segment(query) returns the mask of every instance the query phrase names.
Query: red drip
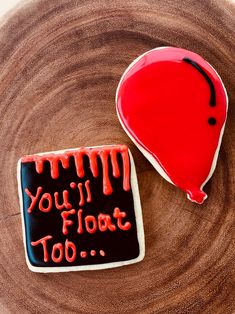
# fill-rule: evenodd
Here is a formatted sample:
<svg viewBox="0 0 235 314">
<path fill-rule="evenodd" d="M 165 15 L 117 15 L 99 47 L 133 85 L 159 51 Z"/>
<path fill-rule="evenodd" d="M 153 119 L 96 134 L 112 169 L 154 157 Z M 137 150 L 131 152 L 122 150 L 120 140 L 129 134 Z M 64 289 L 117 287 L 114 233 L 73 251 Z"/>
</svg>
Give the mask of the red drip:
<svg viewBox="0 0 235 314">
<path fill-rule="evenodd" d="M 69 156 L 67 155 L 63 155 L 65 156 L 61 156 L 60 159 L 62 165 L 64 169 L 70 168 L 69 167 Z"/>
<path fill-rule="evenodd" d="M 36 170 L 38 173 L 42 173 L 43 171 L 43 160 L 39 159 L 40 160 L 35 161 L 36 165 Z"/>
<path fill-rule="evenodd" d="M 116 150 L 112 150 L 110 153 L 112 166 L 113 168 L 113 175 L 116 179 L 117 178 L 120 176 L 120 172 L 117 160 L 117 152 Z"/>
<path fill-rule="evenodd" d="M 82 176 L 83 178 L 85 173 L 84 172 L 83 163 L 83 159 L 82 152 L 75 152 L 74 155 L 75 164 L 78 177 L 82 178 Z"/>
<path fill-rule="evenodd" d="M 67 169 L 69 166 L 69 159 L 72 155 L 75 161 L 76 173 L 81 179 L 85 175 L 84 171 L 83 158 L 84 155 L 88 156 L 90 164 L 90 168 L 93 176 L 96 177 L 98 176 L 98 168 L 97 159 L 98 155 L 101 160 L 103 172 L 103 191 L 105 195 L 110 195 L 112 192 L 112 187 L 109 176 L 109 166 L 108 160 L 110 155 L 113 176 L 117 179 L 120 175 L 120 171 L 117 160 L 117 153 L 121 153 L 123 164 L 123 189 L 126 191 L 130 190 L 130 163 L 128 154 L 128 150 L 127 146 L 123 145 L 117 145 L 113 146 L 106 146 L 94 148 L 81 148 L 74 150 L 65 152 L 62 154 L 51 153 L 42 155 L 35 155 L 27 156 L 21 159 L 22 163 L 29 162 L 35 162 L 36 171 L 40 174 L 43 172 L 44 162 L 49 160 L 51 172 L 51 177 L 56 180 L 59 176 L 59 162 L 61 162 L 63 168 Z"/>
<path fill-rule="evenodd" d="M 109 179 L 108 166 L 108 155 L 106 151 L 101 151 L 100 154 L 99 153 L 101 159 L 103 171 L 103 192 L 105 195 L 109 195 L 112 194 L 113 190 Z"/>
<path fill-rule="evenodd" d="M 130 172 L 130 168 L 129 161 L 128 150 L 124 150 L 123 152 L 122 150 L 121 156 L 122 154 L 123 166 L 123 189 L 126 191 L 130 190 L 130 182 L 129 178 Z"/>
<path fill-rule="evenodd" d="M 53 179 L 57 179 L 59 176 L 59 172 L 58 161 L 56 157 L 53 157 L 49 159 L 51 171 L 51 175 Z"/>
<path fill-rule="evenodd" d="M 97 151 L 95 150 L 91 150 L 89 154 L 88 154 L 90 161 L 90 168 L 92 173 L 94 177 L 97 177 L 98 176 L 98 172 L 97 157 Z"/>
</svg>

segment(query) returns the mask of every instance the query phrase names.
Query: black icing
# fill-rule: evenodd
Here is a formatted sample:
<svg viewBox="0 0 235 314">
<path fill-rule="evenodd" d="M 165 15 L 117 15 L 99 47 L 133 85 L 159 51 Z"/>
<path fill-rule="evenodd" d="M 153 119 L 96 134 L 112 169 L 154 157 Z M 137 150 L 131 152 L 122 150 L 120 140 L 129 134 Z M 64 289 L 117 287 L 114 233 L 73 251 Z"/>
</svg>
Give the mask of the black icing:
<svg viewBox="0 0 235 314">
<path fill-rule="evenodd" d="M 209 85 L 210 89 L 211 96 L 210 97 L 210 106 L 214 107 L 216 104 L 216 98 L 215 89 L 212 81 L 208 75 L 203 69 L 203 68 L 196 63 L 196 62 L 189 58 L 186 57 L 182 60 L 190 64 L 200 72 L 206 80 Z"/>
<path fill-rule="evenodd" d="M 208 120 L 208 123 L 213 126 L 214 125 L 215 125 L 217 121 L 216 120 L 214 117 L 210 117 Z"/>
<path fill-rule="evenodd" d="M 49 162 L 44 161 L 44 169 L 42 174 L 38 174 L 35 169 L 35 162 L 21 163 L 21 175 L 23 202 L 23 209 L 25 225 L 26 245 L 29 261 L 34 266 L 47 267 L 70 266 L 99 264 L 122 261 L 133 259 L 139 256 L 139 244 L 138 242 L 132 190 L 127 192 L 123 190 L 122 161 L 120 154 L 118 154 L 118 162 L 121 172 L 120 178 L 113 178 L 112 173 L 111 161 L 109 159 L 109 176 L 113 189 L 113 193 L 109 196 L 103 195 L 102 170 L 102 166 L 98 157 L 99 176 L 96 178 L 93 177 L 89 167 L 89 161 L 87 157 L 84 157 L 84 164 L 85 176 L 81 179 L 77 177 L 76 172 L 75 165 L 73 157 L 70 158 L 70 168 L 65 170 L 59 162 L 59 179 L 51 179 Z M 126 218 L 123 218 L 123 222 L 128 221 L 133 225 L 128 231 L 123 231 L 118 228 L 113 232 L 108 230 L 104 232 L 96 231 L 93 235 L 85 231 L 82 235 L 77 233 L 77 215 L 71 215 L 67 218 L 74 221 L 73 226 L 68 226 L 69 233 L 65 236 L 62 232 L 62 226 L 63 220 L 61 216 L 62 210 L 57 210 L 54 205 L 49 213 L 41 212 L 38 207 L 38 203 L 31 214 L 27 213 L 27 209 L 31 203 L 30 199 L 24 191 L 27 187 L 35 196 L 38 186 L 43 186 L 43 192 L 49 192 L 52 196 L 57 190 L 61 196 L 64 189 L 69 189 L 70 201 L 77 213 L 79 207 L 79 194 L 78 189 L 74 190 L 70 187 L 70 182 L 81 183 L 89 179 L 92 196 L 92 203 L 86 203 L 81 207 L 83 210 L 83 217 L 90 215 L 97 217 L 99 213 L 112 215 L 114 207 L 119 207 L 121 211 L 126 211 Z M 77 256 L 74 262 L 68 263 L 64 257 L 62 262 L 56 263 L 51 260 L 51 253 L 53 244 L 60 242 L 64 245 L 66 239 L 75 243 L 77 250 Z M 47 241 L 48 250 L 50 259 L 46 264 L 43 260 L 43 251 L 41 243 L 33 248 L 30 241 L 36 241 L 48 235 L 52 235 L 54 239 Z M 85 258 L 80 258 L 80 251 L 86 251 L 89 255 Z M 90 250 L 96 250 L 96 256 L 90 256 Z M 99 255 L 99 250 L 105 250 L 105 257 Z M 116 219 L 112 219 L 116 226 Z"/>
</svg>

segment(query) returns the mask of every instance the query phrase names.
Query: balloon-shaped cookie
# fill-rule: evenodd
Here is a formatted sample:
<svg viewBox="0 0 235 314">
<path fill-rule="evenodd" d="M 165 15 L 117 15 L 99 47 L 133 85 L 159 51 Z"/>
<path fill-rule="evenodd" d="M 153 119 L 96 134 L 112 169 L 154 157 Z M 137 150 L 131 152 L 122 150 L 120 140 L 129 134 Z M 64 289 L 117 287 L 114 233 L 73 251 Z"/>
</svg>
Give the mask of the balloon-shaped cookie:
<svg viewBox="0 0 235 314">
<path fill-rule="evenodd" d="M 116 98 L 117 114 L 124 129 L 143 154 L 164 178 L 187 193 L 188 198 L 192 201 L 199 203 L 203 203 L 207 196 L 203 188 L 214 172 L 226 120 L 228 101 L 226 91 L 220 77 L 212 66 L 196 53 L 183 49 L 171 47 L 163 47 L 146 52 L 134 61 L 123 74 L 117 89 Z"/>
</svg>

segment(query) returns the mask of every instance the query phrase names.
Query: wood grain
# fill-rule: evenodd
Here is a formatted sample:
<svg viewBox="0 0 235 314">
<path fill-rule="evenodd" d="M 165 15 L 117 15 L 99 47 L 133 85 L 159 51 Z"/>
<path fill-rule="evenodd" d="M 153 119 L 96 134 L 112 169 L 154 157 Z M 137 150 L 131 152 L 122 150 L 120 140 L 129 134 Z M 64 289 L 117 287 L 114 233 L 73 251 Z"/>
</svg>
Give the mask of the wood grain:
<svg viewBox="0 0 235 314">
<path fill-rule="evenodd" d="M 206 313 L 235 313 L 235 216 L 234 193 L 235 142 L 234 43 L 234 6 L 228 2 L 216 1 L 130 0 L 104 1 L 41 0 L 24 3 L 0 23 L 0 120 L 1 134 L 0 143 L 1 183 L 0 198 L 1 202 L 0 221 L 0 277 L 1 313 Z M 111 144 L 124 142 L 130 146 L 136 163 L 142 201 L 146 239 L 146 256 L 143 262 L 122 268 L 100 271 L 54 274 L 41 274 L 31 273 L 26 266 L 23 247 L 20 214 L 17 193 L 16 164 L 21 155 L 87 145 Z M 114 101 L 117 84 L 125 68 L 135 57 L 152 48 L 171 45 L 192 50 L 202 55 L 218 70 L 227 88 L 230 100 L 228 120 L 216 172 L 206 187 L 210 198 L 201 206 L 190 203 L 182 192 L 163 180 L 135 147 L 121 128 L 116 115 Z"/>
</svg>

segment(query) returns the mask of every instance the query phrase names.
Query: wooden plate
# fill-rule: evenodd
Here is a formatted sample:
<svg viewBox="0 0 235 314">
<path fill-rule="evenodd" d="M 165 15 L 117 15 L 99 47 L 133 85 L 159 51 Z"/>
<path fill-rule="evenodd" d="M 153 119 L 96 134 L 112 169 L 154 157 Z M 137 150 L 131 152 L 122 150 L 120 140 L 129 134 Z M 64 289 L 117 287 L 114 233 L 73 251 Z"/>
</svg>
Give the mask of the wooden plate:
<svg viewBox="0 0 235 314">
<path fill-rule="evenodd" d="M 127 0 L 107 1 L 44 0 L 25 3 L 0 23 L 0 89 L 1 133 L 0 143 L 1 181 L 0 253 L 1 273 L 1 313 L 193 313 L 231 313 L 235 311 L 235 210 L 234 197 L 235 137 L 234 122 L 235 116 L 234 69 L 234 6 L 228 2 L 219 1 L 169 1 L 163 0 L 155 1 Z M 130 146 L 136 163 L 142 201 L 146 240 L 146 256 L 143 262 L 122 268 L 100 271 L 53 274 L 38 274 L 30 272 L 26 266 L 23 247 L 20 215 L 17 192 L 16 165 L 18 158 L 25 154 L 62 149 L 84 145 L 89 146 L 124 142 Z M 115 91 L 122 73 L 129 63 L 140 54 L 155 47 L 169 45 L 181 47 L 198 52 L 217 69 L 223 80 L 229 93 L 230 103 L 228 120 L 216 172 L 206 187 L 209 198 L 202 207 L 188 201 L 183 193 L 162 179 L 149 163 L 134 146 L 120 126 L 115 111 Z"/>
</svg>

